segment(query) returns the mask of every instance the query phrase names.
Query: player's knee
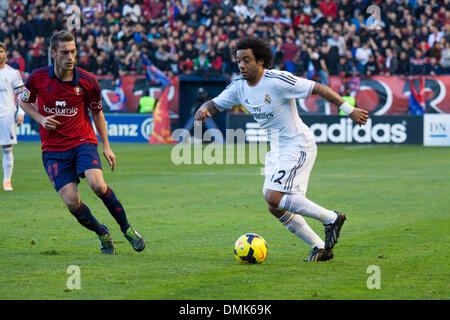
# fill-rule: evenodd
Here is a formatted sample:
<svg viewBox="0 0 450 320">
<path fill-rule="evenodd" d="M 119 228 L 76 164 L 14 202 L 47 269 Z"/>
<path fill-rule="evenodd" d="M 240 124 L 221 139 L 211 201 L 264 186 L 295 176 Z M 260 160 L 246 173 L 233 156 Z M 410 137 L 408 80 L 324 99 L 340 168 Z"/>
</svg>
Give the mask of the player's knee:
<svg viewBox="0 0 450 320">
<path fill-rule="evenodd" d="M 268 204 L 268 209 L 271 214 L 277 218 L 279 218 L 283 212 L 283 210 L 277 209 L 279 208 L 273 206 L 270 204 Z"/>
<path fill-rule="evenodd" d="M 98 170 L 88 170 L 84 173 L 86 174 L 86 179 L 92 191 L 98 196 L 100 196 L 104 194 L 107 190 L 107 186 L 100 171 L 100 175 Z"/>
<path fill-rule="evenodd" d="M 268 204 L 269 204 L 269 208 L 271 207 L 278 208 L 280 202 L 283 196 L 283 193 L 277 191 L 267 190 L 265 194 L 265 199 Z"/>
<path fill-rule="evenodd" d="M 60 196 L 64 203 L 71 213 L 76 212 L 79 208 L 81 204 L 81 201 L 78 193 L 76 187 L 72 184 L 68 184 L 59 190 L 58 192 Z"/>
<path fill-rule="evenodd" d="M 70 198 L 72 199 L 67 199 L 64 201 L 68 209 L 71 213 L 76 213 L 79 209 L 81 205 L 81 200 L 78 198 Z"/>
<path fill-rule="evenodd" d="M 107 185 L 104 183 L 96 182 L 98 183 L 92 183 L 90 186 L 93 192 L 98 196 L 104 195 L 107 190 Z"/>
</svg>

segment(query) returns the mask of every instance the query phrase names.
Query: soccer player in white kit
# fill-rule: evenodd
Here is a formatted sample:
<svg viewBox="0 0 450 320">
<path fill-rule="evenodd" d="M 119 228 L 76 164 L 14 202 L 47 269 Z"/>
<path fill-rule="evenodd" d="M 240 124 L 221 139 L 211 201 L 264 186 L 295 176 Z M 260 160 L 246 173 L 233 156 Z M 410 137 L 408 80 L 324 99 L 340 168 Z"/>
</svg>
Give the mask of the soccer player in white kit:
<svg viewBox="0 0 450 320">
<path fill-rule="evenodd" d="M 244 37 L 237 42 L 236 58 L 241 74 L 217 97 L 204 103 L 196 114 L 196 121 L 203 121 L 219 112 L 240 104 L 248 110 L 263 129 L 267 129 L 270 139 L 271 150 L 266 154 L 265 171 L 265 180 L 263 191 L 270 212 L 290 231 L 310 245 L 312 249 L 308 258 L 302 261 L 326 261 L 332 259 L 334 255 L 332 249 L 338 239 L 340 230 L 346 218 L 343 213 L 326 209 L 306 198 L 306 194 L 309 177 L 317 154 L 317 149 L 313 133 L 300 119 L 297 109 L 295 99 L 305 99 L 311 94 L 316 94 L 339 107 L 354 121 L 360 125 L 365 124 L 368 118 L 368 111 L 351 106 L 329 87 L 313 81 L 297 77 L 286 71 L 269 70 L 273 59 L 271 48 L 263 39 L 252 37 Z M 303 216 L 311 217 L 322 222 L 325 227 L 325 242 L 308 225 Z"/>
<path fill-rule="evenodd" d="M 13 149 L 12 145 L 17 144 L 16 127 L 16 121 L 18 126 L 22 125 L 24 118 L 24 112 L 20 107 L 16 119 L 15 118 L 16 109 L 15 94 L 21 93 L 24 87 L 24 85 L 19 71 L 6 64 L 6 56 L 7 58 L 6 46 L 2 43 L 0 43 L 0 145 L 2 146 L 3 154 L 2 167 L 3 165 L 3 189 L 6 191 L 11 191 L 13 190 L 11 182 L 14 161 L 13 156 Z"/>
</svg>

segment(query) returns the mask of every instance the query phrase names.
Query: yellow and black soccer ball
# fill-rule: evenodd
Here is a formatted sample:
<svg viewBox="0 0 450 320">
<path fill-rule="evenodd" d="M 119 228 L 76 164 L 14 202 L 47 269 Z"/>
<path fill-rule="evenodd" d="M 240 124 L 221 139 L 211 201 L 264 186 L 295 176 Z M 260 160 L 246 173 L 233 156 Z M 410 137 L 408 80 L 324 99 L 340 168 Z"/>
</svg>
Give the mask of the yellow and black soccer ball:
<svg viewBox="0 0 450 320">
<path fill-rule="evenodd" d="M 268 249 L 266 241 L 258 234 L 250 233 L 246 233 L 237 239 L 235 243 L 234 251 L 234 255 L 237 261 L 242 264 L 255 264 L 263 262 L 267 256 Z"/>
</svg>

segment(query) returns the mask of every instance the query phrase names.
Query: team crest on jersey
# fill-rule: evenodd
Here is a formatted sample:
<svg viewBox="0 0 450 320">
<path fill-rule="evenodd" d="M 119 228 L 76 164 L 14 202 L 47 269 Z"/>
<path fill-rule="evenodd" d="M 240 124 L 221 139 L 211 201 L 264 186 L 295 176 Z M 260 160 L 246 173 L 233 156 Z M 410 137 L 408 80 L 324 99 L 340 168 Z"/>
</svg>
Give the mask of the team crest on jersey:
<svg viewBox="0 0 450 320">
<path fill-rule="evenodd" d="M 82 90 L 81 88 L 77 86 L 77 87 L 74 88 L 75 93 L 78 95 L 80 95 L 80 94 Z"/>
<path fill-rule="evenodd" d="M 266 104 L 270 104 L 271 103 L 271 99 L 269 95 L 267 94 L 266 93 L 265 98 L 264 100 Z"/>
</svg>

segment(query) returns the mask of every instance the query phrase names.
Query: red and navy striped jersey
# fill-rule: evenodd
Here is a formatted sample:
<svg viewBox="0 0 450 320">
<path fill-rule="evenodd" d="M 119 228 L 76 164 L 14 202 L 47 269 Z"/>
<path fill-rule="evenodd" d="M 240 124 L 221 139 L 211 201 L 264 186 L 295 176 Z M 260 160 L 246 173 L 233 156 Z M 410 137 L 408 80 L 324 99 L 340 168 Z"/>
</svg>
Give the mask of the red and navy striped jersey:
<svg viewBox="0 0 450 320">
<path fill-rule="evenodd" d="M 65 82 L 58 79 L 54 72 L 54 64 L 34 70 L 26 81 L 25 88 L 21 96 L 22 101 L 30 103 L 37 103 L 38 112 L 44 116 L 57 115 L 55 119 L 61 123 L 56 130 L 50 131 L 41 127 L 40 133 L 42 146 L 42 151 L 65 151 L 84 143 L 93 143 L 98 144 L 98 140 L 93 129 L 89 113 L 89 109 L 93 112 L 98 112 L 102 110 L 101 95 L 101 89 L 95 77 L 90 73 L 78 67 L 74 67 L 74 76 L 72 81 Z"/>
</svg>

